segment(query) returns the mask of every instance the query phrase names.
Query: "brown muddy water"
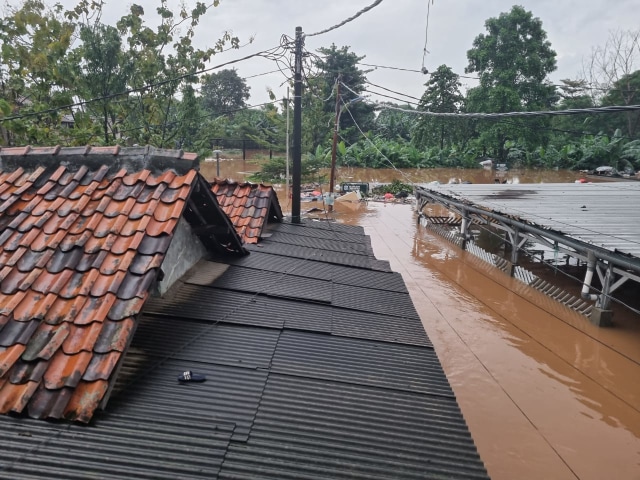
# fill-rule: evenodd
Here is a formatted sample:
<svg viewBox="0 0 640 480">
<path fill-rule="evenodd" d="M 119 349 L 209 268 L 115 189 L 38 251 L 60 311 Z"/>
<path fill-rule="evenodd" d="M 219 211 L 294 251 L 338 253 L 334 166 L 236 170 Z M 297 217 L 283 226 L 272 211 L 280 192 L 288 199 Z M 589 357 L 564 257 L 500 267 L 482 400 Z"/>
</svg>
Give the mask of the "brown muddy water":
<svg viewBox="0 0 640 480">
<path fill-rule="evenodd" d="M 414 206 L 410 204 L 369 202 L 354 210 L 338 208 L 330 216 L 338 222 L 362 226 L 370 237 L 377 258 L 389 261 L 393 270 L 401 273 L 450 382 L 488 472 L 493 480 L 585 479 L 640 479 L 640 317 L 624 309 L 615 312 L 613 328 L 595 328 L 583 317 L 452 245 L 419 225 Z M 468 180 L 474 183 L 494 183 L 497 172 L 482 170 L 361 170 L 340 171 L 338 181 L 390 182 L 396 179 L 422 183 L 436 180 L 445 183 L 452 179 Z M 509 171 L 500 175 L 501 180 L 524 183 L 553 182 L 572 182 L 580 177 L 575 171 Z M 221 177 L 242 181 L 257 166 L 241 160 L 221 162 Z M 215 176 L 215 162 L 202 162 L 201 171 L 209 179 Z M 284 212 L 290 211 L 283 186 L 276 185 Z M 329 218 L 327 213 L 313 213 L 318 218 Z"/>
</svg>

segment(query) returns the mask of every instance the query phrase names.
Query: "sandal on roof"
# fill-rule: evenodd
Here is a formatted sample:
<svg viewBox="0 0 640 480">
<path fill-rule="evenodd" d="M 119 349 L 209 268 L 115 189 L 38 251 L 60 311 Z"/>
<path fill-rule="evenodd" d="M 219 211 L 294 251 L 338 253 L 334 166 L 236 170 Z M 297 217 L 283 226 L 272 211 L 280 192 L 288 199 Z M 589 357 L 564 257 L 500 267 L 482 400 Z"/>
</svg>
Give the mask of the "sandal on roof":
<svg viewBox="0 0 640 480">
<path fill-rule="evenodd" d="M 180 375 L 178 377 L 178 381 L 181 382 L 202 382 L 206 381 L 206 379 L 205 375 L 194 373 L 190 371 L 185 371 Z"/>
</svg>

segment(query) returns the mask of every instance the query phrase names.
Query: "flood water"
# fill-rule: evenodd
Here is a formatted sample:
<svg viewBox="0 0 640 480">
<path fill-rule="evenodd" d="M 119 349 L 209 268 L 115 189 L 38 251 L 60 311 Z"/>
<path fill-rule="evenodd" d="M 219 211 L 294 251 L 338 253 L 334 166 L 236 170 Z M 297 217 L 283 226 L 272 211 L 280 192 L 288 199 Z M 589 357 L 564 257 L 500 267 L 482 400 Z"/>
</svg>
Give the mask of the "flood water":
<svg viewBox="0 0 640 480">
<path fill-rule="evenodd" d="M 615 311 L 613 328 L 599 328 L 591 325 L 587 319 L 450 244 L 418 224 L 414 206 L 410 204 L 370 202 L 354 210 L 338 208 L 330 215 L 338 222 L 362 226 L 371 238 L 376 257 L 390 262 L 392 269 L 402 274 L 411 296 L 451 384 L 489 474 L 494 480 L 507 479 L 640 479 L 640 318 L 631 312 Z M 337 183 L 344 181 L 390 182 L 396 179 L 421 183 L 435 180 L 445 183 L 452 179 L 468 180 L 474 183 L 494 183 L 497 172 L 482 170 L 415 170 L 407 171 L 359 169 L 339 172 Z M 499 176 L 509 182 L 572 182 L 580 177 L 576 172 L 509 171 Z M 220 162 L 221 176 L 242 182 L 255 165 L 239 160 Z M 208 178 L 215 176 L 215 164 L 201 163 L 202 173 Z M 276 185 L 284 211 L 288 211 L 288 202 L 282 186 Z"/>
</svg>

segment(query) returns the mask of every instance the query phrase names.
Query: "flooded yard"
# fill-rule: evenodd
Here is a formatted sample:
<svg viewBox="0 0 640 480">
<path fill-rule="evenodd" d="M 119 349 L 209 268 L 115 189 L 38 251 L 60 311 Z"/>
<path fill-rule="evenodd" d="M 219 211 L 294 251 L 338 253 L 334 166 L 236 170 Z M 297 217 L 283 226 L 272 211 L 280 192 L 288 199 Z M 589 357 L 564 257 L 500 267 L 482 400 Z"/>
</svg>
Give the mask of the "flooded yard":
<svg viewBox="0 0 640 480">
<path fill-rule="evenodd" d="M 488 472 L 493 479 L 640 479 L 640 317 L 629 311 L 616 311 L 613 328 L 594 327 L 583 317 L 452 245 L 419 225 L 413 204 L 370 202 L 356 210 L 337 210 L 332 214 L 335 221 L 362 226 L 371 238 L 376 257 L 390 262 L 392 269 L 401 273 L 455 393 Z M 445 183 L 452 178 L 481 183 L 494 183 L 496 172 L 483 170 L 439 170 L 399 172 L 391 170 L 368 172 L 350 171 L 338 181 L 368 181 L 389 182 L 397 178 L 422 183 L 436 180 Z M 504 172 L 500 178 L 512 182 L 573 182 L 580 176 L 575 172 Z M 221 164 L 221 176 L 241 181 L 251 165 L 234 163 Z M 289 209 L 284 189 L 277 185 L 284 211 Z"/>
</svg>

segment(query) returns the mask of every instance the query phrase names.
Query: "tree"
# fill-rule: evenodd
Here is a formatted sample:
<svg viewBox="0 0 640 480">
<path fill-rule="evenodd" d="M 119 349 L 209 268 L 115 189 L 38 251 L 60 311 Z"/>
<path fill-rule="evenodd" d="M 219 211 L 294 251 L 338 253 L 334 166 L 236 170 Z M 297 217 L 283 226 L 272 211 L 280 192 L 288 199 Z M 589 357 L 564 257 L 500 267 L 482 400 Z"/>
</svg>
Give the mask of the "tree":
<svg viewBox="0 0 640 480">
<path fill-rule="evenodd" d="M 201 80 L 202 84 L 201 92 L 202 98 L 202 104 L 205 111 L 213 115 L 219 115 L 246 107 L 246 101 L 250 96 L 249 92 L 251 88 L 246 85 L 246 81 L 238 75 L 236 69 L 225 69 L 209 75 L 205 75 Z"/>
<path fill-rule="evenodd" d="M 57 5 L 49 10 L 41 0 L 26 0 L 18 7 L 8 7 L 5 16 L 0 21 L 0 97 L 2 101 L 4 116 L 10 118 L 2 122 L 2 139 L 4 143 L 12 145 L 27 144 L 37 145 L 59 143 L 62 133 L 60 126 L 63 115 L 69 111 L 57 111 L 56 107 L 71 104 L 72 98 L 73 77 L 65 74 L 66 60 L 75 29 L 75 23 L 66 19 L 61 6 Z"/>
<path fill-rule="evenodd" d="M 131 71 L 132 64 L 127 62 L 122 51 L 122 45 L 120 35 L 115 27 L 98 23 L 90 26 L 83 26 L 80 31 L 81 46 L 75 50 L 80 70 L 77 74 L 77 82 L 76 86 L 78 94 L 81 98 L 99 100 L 86 105 L 89 115 L 95 119 L 100 119 L 104 142 L 108 144 L 118 138 L 118 128 L 120 107 L 117 96 L 126 90 Z"/>
<path fill-rule="evenodd" d="M 626 105 L 635 105 L 640 103 L 640 69 L 627 75 L 623 76 L 613 84 L 601 101 L 601 106 Z M 640 132 L 640 112 L 636 111 L 614 114 L 600 115 L 596 123 L 599 129 L 611 135 L 614 132 L 619 129 L 630 139 L 637 139 Z"/>
<path fill-rule="evenodd" d="M 551 108 L 556 99 L 555 94 L 555 87 L 548 82 L 547 76 L 556 69 L 556 54 L 547 38 L 540 19 L 535 17 L 521 6 L 514 6 L 509 13 L 503 13 L 497 18 L 490 18 L 485 23 L 487 34 L 481 34 L 473 41 L 473 46 L 467 53 L 469 63 L 464 72 L 479 74 L 480 85 L 469 92 L 467 109 L 472 112 L 494 112 L 527 111 Z M 544 129 L 548 127 L 548 121 L 537 119 L 532 121 L 519 120 L 497 123 L 483 122 L 480 126 L 480 142 L 502 160 L 506 160 L 508 152 L 505 148 L 506 141 L 518 141 L 531 146 L 547 143 L 548 137 Z"/>
<path fill-rule="evenodd" d="M 167 8 L 167 0 L 162 0 L 156 10 L 161 20 L 155 31 L 145 24 L 144 10 L 140 5 L 132 4 L 128 15 L 123 16 L 117 23 L 117 27 L 127 46 L 123 56 L 133 65 L 130 83 L 131 93 L 125 106 L 126 112 L 123 116 L 124 130 L 131 143 L 148 144 L 160 147 L 171 146 L 180 141 L 179 116 L 179 96 L 199 81 L 196 72 L 204 69 L 206 63 L 215 54 L 222 51 L 228 42 L 234 48 L 238 48 L 238 39 L 225 32 L 215 45 L 204 50 L 195 48 L 193 40 L 201 18 L 211 8 L 217 6 L 218 1 L 208 6 L 198 1 L 190 11 L 184 2 L 177 15 Z M 182 104 L 182 116 L 196 117 L 201 114 L 193 101 Z M 190 112 L 183 111 L 186 106 L 191 108 Z M 186 30 L 181 30 L 186 23 Z"/>
<path fill-rule="evenodd" d="M 366 78 L 367 71 L 360 70 L 357 65 L 364 57 L 349 51 L 349 46 L 338 48 L 333 43 L 330 48 L 321 48 L 317 51 L 322 55 L 315 63 L 320 72 L 318 80 L 315 84 L 318 88 L 315 94 L 317 100 L 321 101 L 320 105 L 324 114 L 323 119 L 334 118 L 336 110 L 336 102 L 337 86 L 340 82 L 340 96 L 337 103 L 339 109 L 348 105 L 348 113 L 344 107 L 340 120 L 339 130 L 342 137 L 349 143 L 354 143 L 362 137 L 360 131 L 365 132 L 373 128 L 374 124 L 374 109 L 372 105 L 356 100 L 365 92 Z M 327 132 L 325 142 L 330 137 L 332 129 L 324 127 Z M 313 95 L 312 82 L 310 90 Z M 312 145 L 313 149 L 318 145 Z"/>
<path fill-rule="evenodd" d="M 603 106 L 618 105 L 630 105 L 637 104 L 640 99 L 640 30 L 611 31 L 605 45 L 594 48 L 590 58 L 584 62 L 583 68 L 586 81 L 594 87 L 590 91 L 592 95 L 594 104 Z M 593 126 L 611 135 L 619 128 L 630 138 L 635 138 L 638 132 L 640 116 L 637 112 L 625 112 L 608 115 L 600 115 Z"/>
<path fill-rule="evenodd" d="M 427 88 L 420 101 L 419 110 L 441 113 L 457 113 L 463 111 L 464 97 L 460 91 L 461 83 L 458 75 L 453 72 L 451 68 L 442 64 L 431 76 L 430 80 L 425 84 Z M 413 136 L 413 141 L 415 145 L 421 148 L 436 146 L 442 149 L 447 145 L 451 145 L 462 140 L 461 130 L 464 120 L 457 118 L 446 118 L 424 115 L 420 119 Z"/>
</svg>

